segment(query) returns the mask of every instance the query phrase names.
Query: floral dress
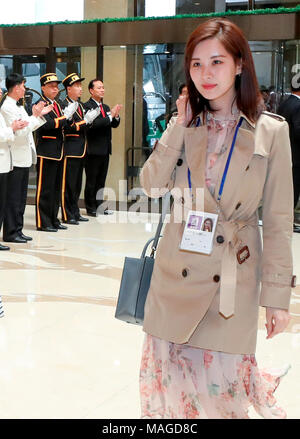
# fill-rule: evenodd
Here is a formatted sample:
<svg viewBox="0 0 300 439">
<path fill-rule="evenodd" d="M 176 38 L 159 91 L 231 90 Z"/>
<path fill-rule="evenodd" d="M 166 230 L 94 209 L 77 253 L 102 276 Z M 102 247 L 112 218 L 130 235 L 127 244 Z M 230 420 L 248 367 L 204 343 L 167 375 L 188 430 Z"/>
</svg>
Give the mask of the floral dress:
<svg viewBox="0 0 300 439">
<path fill-rule="evenodd" d="M 280 382 L 281 378 L 287 373 L 288 367 L 282 370 L 266 371 L 258 369 L 254 353 L 250 355 L 224 353 L 192 347 L 187 344 L 177 344 L 146 334 L 143 347 L 140 376 L 141 418 L 191 419 L 248 419 L 248 409 L 251 405 L 262 418 L 285 418 L 286 414 L 284 410 L 276 405 L 276 401 L 273 395 Z M 238 114 L 233 114 L 231 119 L 223 120 L 214 118 L 212 114 L 206 113 L 206 122 L 208 129 L 208 139 L 206 161 L 206 184 L 212 195 L 214 194 L 217 178 L 221 170 L 227 148 L 231 144 Z"/>
</svg>

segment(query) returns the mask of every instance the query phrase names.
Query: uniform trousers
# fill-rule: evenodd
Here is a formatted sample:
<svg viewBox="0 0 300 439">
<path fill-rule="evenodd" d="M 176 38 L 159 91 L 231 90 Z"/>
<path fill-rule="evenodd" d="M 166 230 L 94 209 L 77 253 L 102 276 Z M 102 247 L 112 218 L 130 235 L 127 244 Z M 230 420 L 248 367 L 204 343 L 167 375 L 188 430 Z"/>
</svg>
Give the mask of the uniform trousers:
<svg viewBox="0 0 300 439">
<path fill-rule="evenodd" d="M 61 202 L 62 206 L 62 215 L 63 221 L 67 221 L 71 219 L 77 220 L 80 216 L 80 210 L 79 212 L 78 202 L 80 195 L 82 183 L 83 163 L 83 159 L 78 157 L 79 158 L 69 157 L 65 157 L 63 167 L 62 190 L 62 198 Z"/>
<path fill-rule="evenodd" d="M 88 154 L 86 157 L 85 167 L 86 177 L 86 182 L 84 194 L 85 204 L 86 210 L 88 214 L 92 211 L 96 211 L 98 206 L 100 206 L 103 202 L 103 192 L 100 192 L 97 197 L 97 192 L 105 187 L 105 183 L 108 170 L 109 162 L 109 154 L 105 155 L 92 155 Z"/>
<path fill-rule="evenodd" d="M 293 166 L 292 173 L 293 171 L 293 176 L 294 194 L 294 208 L 296 208 L 299 199 L 300 193 L 300 166 Z"/>
<path fill-rule="evenodd" d="M 56 227 L 60 222 L 58 218 L 58 213 L 59 209 L 61 188 L 62 166 L 62 161 L 49 159 L 38 157 L 37 166 L 37 183 L 36 206 L 36 224 L 37 228 Z"/>
<path fill-rule="evenodd" d="M 26 205 L 29 173 L 29 167 L 16 167 L 14 166 L 12 171 L 9 172 L 7 178 L 7 195 L 3 226 L 3 241 L 9 241 L 14 239 L 22 233 L 24 222 L 24 214 Z"/>
<path fill-rule="evenodd" d="M 0 230 L 1 230 L 3 222 L 5 210 L 7 195 L 7 179 L 8 173 L 0 173 Z"/>
</svg>

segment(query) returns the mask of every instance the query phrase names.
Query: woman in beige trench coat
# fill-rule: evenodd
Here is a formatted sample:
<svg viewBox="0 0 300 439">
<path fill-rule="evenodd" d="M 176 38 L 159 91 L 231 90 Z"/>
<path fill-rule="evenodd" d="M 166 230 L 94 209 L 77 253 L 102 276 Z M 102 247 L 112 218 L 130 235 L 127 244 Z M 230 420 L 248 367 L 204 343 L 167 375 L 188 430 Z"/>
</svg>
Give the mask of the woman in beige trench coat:
<svg viewBox="0 0 300 439">
<path fill-rule="evenodd" d="M 202 24 L 192 33 L 186 46 L 185 67 L 189 96 L 177 100 L 178 117 L 172 121 L 143 168 L 140 177 L 144 192 L 151 197 L 159 197 L 170 190 L 174 199 L 170 223 L 166 225 L 158 250 L 150 288 L 145 307 L 144 329 L 146 333 L 140 375 L 142 417 L 157 418 L 248 418 L 247 409 L 251 405 L 264 417 L 285 417 L 284 411 L 276 406 L 273 394 L 285 370 L 273 375 L 261 372 L 256 366 L 255 355 L 259 305 L 266 308 L 267 339 L 284 330 L 289 320 L 288 309 L 293 282 L 291 246 L 293 219 L 293 195 L 288 125 L 282 117 L 259 110 L 261 99 L 250 49 L 242 31 L 235 25 L 226 19 L 212 19 Z M 211 255 L 180 250 L 180 243 L 189 210 L 195 210 L 219 214 Z M 261 201 L 263 206 L 263 251 L 259 232 L 257 211 Z M 232 147 L 232 153 L 220 201 L 217 201 L 226 163 Z"/>
</svg>

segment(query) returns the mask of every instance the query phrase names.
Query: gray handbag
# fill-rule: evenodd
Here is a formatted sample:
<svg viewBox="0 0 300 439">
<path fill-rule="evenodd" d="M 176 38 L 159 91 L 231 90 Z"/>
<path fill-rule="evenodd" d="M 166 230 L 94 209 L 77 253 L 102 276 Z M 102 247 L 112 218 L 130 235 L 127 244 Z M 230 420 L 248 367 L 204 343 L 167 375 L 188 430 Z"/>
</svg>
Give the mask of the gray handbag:
<svg viewBox="0 0 300 439">
<path fill-rule="evenodd" d="M 167 196 L 163 202 L 162 213 L 157 228 L 156 233 L 154 238 L 149 239 L 145 245 L 140 258 L 125 257 L 117 305 L 116 307 L 115 318 L 133 324 L 142 325 L 144 318 L 144 308 L 151 280 L 155 260 L 154 256 L 156 250 L 167 209 L 168 203 L 164 202 L 171 196 Z M 150 256 L 146 256 L 146 252 L 151 242 L 153 242 Z"/>
</svg>

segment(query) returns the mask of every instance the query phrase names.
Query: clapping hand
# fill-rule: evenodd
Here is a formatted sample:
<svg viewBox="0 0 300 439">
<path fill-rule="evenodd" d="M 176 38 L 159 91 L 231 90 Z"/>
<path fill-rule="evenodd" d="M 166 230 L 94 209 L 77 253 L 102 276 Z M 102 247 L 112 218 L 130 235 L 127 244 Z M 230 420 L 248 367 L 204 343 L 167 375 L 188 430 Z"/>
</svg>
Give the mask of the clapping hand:
<svg viewBox="0 0 300 439">
<path fill-rule="evenodd" d="M 32 106 L 32 115 L 36 117 L 40 117 L 42 116 L 42 112 L 46 104 L 44 101 L 41 101 L 36 104 Z"/>
<path fill-rule="evenodd" d="M 43 116 L 47 114 L 53 110 L 53 104 L 48 104 L 50 105 L 47 105 L 43 108 L 41 112 L 41 116 Z"/>
<path fill-rule="evenodd" d="M 100 112 L 100 107 L 97 107 L 97 108 L 89 110 L 85 113 L 84 118 L 84 119 L 87 124 L 91 124 L 95 118 L 99 116 Z"/>
<path fill-rule="evenodd" d="M 78 102 L 72 102 L 68 104 L 68 106 L 63 109 L 63 113 L 65 117 L 69 120 L 71 120 L 78 107 Z"/>
<path fill-rule="evenodd" d="M 119 117 L 119 113 L 122 108 L 122 105 L 118 104 L 114 106 L 111 110 L 111 115 L 113 118 L 118 117 Z"/>
<path fill-rule="evenodd" d="M 11 125 L 12 130 L 15 132 L 24 128 L 28 126 L 29 122 L 24 120 L 20 120 L 15 120 Z"/>
</svg>

